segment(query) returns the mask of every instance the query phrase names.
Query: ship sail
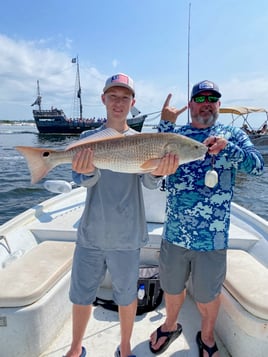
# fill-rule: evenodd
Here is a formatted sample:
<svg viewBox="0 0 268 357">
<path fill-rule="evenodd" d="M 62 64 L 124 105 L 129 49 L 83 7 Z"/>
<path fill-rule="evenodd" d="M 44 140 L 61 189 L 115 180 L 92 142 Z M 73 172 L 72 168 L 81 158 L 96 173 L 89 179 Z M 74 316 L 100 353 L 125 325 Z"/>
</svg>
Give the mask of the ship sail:
<svg viewBox="0 0 268 357">
<path fill-rule="evenodd" d="M 37 80 L 37 96 L 36 100 L 30 105 L 33 106 L 38 105 L 40 111 L 41 109 L 41 104 L 42 98 L 40 94 L 39 80 Z"/>
</svg>

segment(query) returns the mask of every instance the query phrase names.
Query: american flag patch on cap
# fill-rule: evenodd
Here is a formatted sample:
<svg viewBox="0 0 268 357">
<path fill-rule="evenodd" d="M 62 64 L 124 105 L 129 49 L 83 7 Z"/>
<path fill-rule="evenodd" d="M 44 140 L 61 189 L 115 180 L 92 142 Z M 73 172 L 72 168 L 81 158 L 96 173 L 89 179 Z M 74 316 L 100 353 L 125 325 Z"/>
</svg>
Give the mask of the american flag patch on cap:
<svg viewBox="0 0 268 357">
<path fill-rule="evenodd" d="M 111 82 L 118 82 L 128 84 L 129 80 L 129 77 L 123 74 L 118 74 L 111 77 Z"/>
<path fill-rule="evenodd" d="M 127 75 L 122 73 L 119 73 L 112 76 L 106 80 L 105 86 L 103 90 L 104 93 L 110 88 L 117 86 L 127 88 L 135 95 L 134 83 L 132 79 L 132 78 Z"/>
</svg>

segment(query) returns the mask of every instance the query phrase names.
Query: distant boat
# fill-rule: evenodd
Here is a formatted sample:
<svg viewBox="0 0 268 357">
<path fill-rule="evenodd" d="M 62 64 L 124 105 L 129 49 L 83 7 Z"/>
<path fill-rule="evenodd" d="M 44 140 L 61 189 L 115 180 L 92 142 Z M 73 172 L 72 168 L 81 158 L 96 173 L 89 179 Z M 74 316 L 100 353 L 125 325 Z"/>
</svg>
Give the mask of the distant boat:
<svg viewBox="0 0 268 357">
<path fill-rule="evenodd" d="M 41 108 L 42 98 L 40 92 L 39 80 L 37 80 L 37 97 L 32 106 L 38 106 L 38 109 L 33 109 L 33 115 L 38 131 L 43 134 L 79 134 L 84 131 L 96 129 L 106 122 L 106 118 L 101 118 L 97 119 L 93 118 L 84 118 L 82 108 L 82 96 L 78 58 L 73 58 L 71 63 L 76 63 L 77 66 L 76 81 L 78 87 L 75 92 L 79 103 L 79 114 L 77 118 L 68 118 L 62 109 L 55 108 L 51 107 L 51 109 L 45 110 Z M 127 119 L 128 125 L 136 131 L 141 132 L 145 119 L 150 114 L 140 115 L 140 112 L 135 107 L 132 113 L 132 118 Z"/>
<path fill-rule="evenodd" d="M 261 146 L 268 145 L 268 110 L 264 108 L 251 107 L 235 106 L 230 107 L 224 107 L 220 108 L 220 113 L 227 114 L 231 114 L 232 118 L 232 126 L 238 119 L 242 118 L 243 122 L 241 128 L 247 133 L 253 144 L 257 146 Z M 256 129 L 253 127 L 254 123 L 252 123 L 252 117 L 250 122 L 248 118 L 250 114 L 256 114 L 259 113 L 264 113 L 265 116 L 262 125 Z"/>
</svg>

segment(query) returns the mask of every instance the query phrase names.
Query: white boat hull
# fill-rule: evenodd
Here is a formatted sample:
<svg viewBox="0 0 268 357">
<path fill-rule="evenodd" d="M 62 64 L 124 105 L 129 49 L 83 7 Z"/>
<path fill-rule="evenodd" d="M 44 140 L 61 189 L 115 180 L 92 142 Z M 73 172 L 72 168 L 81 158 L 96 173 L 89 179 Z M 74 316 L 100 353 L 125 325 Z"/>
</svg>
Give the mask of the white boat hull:
<svg viewBox="0 0 268 357">
<path fill-rule="evenodd" d="M 222 295 L 222 302 L 216 326 L 216 331 L 223 341 L 231 356 L 260 356 L 264 357 L 267 356 L 268 348 L 267 320 L 261 319 L 256 317 L 244 309 L 232 296 L 225 288 L 223 288 Z"/>
<path fill-rule="evenodd" d="M 0 334 L 1 356 L 15 357 L 61 356 L 68 350 L 71 339 L 71 305 L 69 301 L 68 293 L 70 278 L 70 267 L 66 267 L 64 274 L 57 282 L 36 301 L 26 306 L 0 307 Z M 43 241 L 75 242 L 77 225 L 84 206 L 85 190 L 81 188 L 66 194 L 59 195 L 23 213 L 0 227 L 0 273 L 4 274 L 9 265 L 13 264 L 17 259 L 27 259 L 27 253 Z M 266 357 L 268 349 L 268 318 L 261 319 L 255 317 L 240 304 L 227 289 L 223 289 L 221 309 L 217 323 L 217 342 L 220 348 L 222 357 L 228 356 L 228 349 L 233 357 L 250 357 L 255 356 Z M 230 249 L 242 249 L 255 259 L 262 264 L 267 274 L 268 256 L 268 223 L 264 220 L 250 212 L 234 204 L 232 210 L 232 215 L 230 235 Z M 88 350 L 92 350 L 97 357 L 112 355 L 119 341 L 119 323 L 117 314 L 98 307 L 93 310 L 92 318 L 87 329 L 84 342 Z M 145 190 L 145 203 L 150 241 L 141 251 L 141 264 L 158 264 L 158 259 L 163 226 L 165 203 L 165 193 L 159 190 L 151 191 Z M 182 356 L 197 356 L 197 350 L 195 339 L 196 332 L 200 329 L 200 318 L 194 303 L 191 298 L 191 287 L 189 283 L 188 295 L 180 316 L 180 321 L 183 326 L 183 334 L 163 355 L 163 357 L 172 355 L 179 351 Z M 164 321 L 165 315 L 164 302 L 158 309 L 145 315 L 138 317 L 133 331 L 133 347 L 136 354 L 144 357 L 152 355 L 148 348 L 148 340 L 150 333 Z M 102 292 L 110 293 L 110 282 L 108 274 L 103 285 Z M 257 287 L 260 294 L 267 292 L 268 284 Z M 38 271 L 38 264 L 32 269 Z"/>
</svg>

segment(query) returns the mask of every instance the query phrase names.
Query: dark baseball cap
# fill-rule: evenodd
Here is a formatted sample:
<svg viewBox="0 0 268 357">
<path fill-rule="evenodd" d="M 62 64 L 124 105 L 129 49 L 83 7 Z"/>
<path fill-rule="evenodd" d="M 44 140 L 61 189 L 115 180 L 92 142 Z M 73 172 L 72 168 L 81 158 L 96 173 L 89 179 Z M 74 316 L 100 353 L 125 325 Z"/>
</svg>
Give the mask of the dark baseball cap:
<svg viewBox="0 0 268 357">
<path fill-rule="evenodd" d="M 221 96 L 221 92 L 220 94 L 219 88 L 217 84 L 213 82 L 208 80 L 204 80 L 194 85 L 192 89 L 191 95 L 191 99 L 196 96 L 200 93 L 206 91 L 210 91 L 218 97 L 220 98 Z"/>
</svg>

